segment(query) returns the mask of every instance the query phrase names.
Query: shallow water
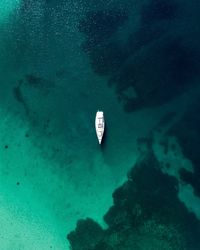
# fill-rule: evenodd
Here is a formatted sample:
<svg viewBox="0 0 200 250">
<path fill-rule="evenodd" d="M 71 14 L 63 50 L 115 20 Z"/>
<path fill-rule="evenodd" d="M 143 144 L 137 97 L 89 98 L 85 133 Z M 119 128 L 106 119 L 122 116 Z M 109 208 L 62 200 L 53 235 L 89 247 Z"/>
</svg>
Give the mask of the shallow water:
<svg viewBox="0 0 200 250">
<path fill-rule="evenodd" d="M 198 26 L 192 32 L 187 21 L 189 16 L 189 22 L 192 26 L 198 18 L 196 11 L 198 4 L 178 3 L 179 11 L 173 24 L 174 15 L 167 14 L 174 6 L 158 9 L 151 5 L 151 1 L 114 1 L 100 1 L 96 3 L 89 1 L 22 1 L 9 0 L 0 2 L 0 114 L 1 120 L 0 147 L 0 208 L 1 228 L 0 249 L 16 250 L 27 249 L 69 249 L 69 243 L 65 236 L 75 228 L 77 220 L 89 217 L 101 224 L 103 228 L 109 227 L 103 220 L 103 216 L 112 204 L 112 192 L 126 180 L 127 173 L 138 159 L 146 150 L 146 142 L 149 137 L 154 136 L 153 150 L 160 162 L 170 162 L 174 168 L 167 173 L 179 180 L 179 168 L 191 166 L 185 159 L 191 157 L 180 152 L 177 157 L 172 154 L 164 155 L 158 141 L 165 131 L 181 119 L 199 95 L 198 84 L 199 74 L 196 70 L 199 47 L 194 37 L 199 40 Z M 179 198 L 184 201 L 186 207 L 200 218 L 199 198 L 193 194 L 192 186 L 180 187 Z M 99 108 L 105 112 L 106 130 L 103 144 L 99 147 L 94 128 L 95 113 Z M 146 23 L 163 22 L 163 27 L 168 31 L 157 39 L 157 31 L 149 36 L 140 26 L 143 19 Z M 98 11 L 105 10 L 114 15 L 120 10 L 126 17 L 119 17 L 110 25 L 111 16 L 101 16 Z M 93 19 L 85 22 L 81 32 L 80 26 L 88 11 L 92 11 Z M 176 117 L 164 121 L 161 126 L 159 122 L 168 112 L 174 112 Z M 140 101 L 136 104 L 129 87 L 137 89 Z M 95 25 L 95 17 L 102 21 L 99 29 Z M 167 50 L 170 54 L 164 65 L 162 61 Z M 180 77 L 186 66 L 189 72 Z M 108 27 L 108 31 L 102 31 L 102 27 Z M 119 27 L 115 28 L 118 19 Z M 189 15 L 192 11 L 194 18 Z M 156 30 L 159 24 L 155 23 Z"/>
</svg>

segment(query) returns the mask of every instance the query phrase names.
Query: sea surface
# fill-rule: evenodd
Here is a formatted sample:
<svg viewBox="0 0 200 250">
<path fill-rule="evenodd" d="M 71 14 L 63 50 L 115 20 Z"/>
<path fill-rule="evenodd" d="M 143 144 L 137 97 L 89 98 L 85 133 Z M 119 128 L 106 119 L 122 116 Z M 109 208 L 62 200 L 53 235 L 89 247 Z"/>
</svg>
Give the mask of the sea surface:
<svg viewBox="0 0 200 250">
<path fill-rule="evenodd" d="M 0 226 L 0 250 L 68 250 L 199 250 L 200 220 L 200 100 L 200 2 L 193 0 L 97 0 L 0 0 Z M 94 123 L 97 110 L 104 110 L 106 127 L 102 145 L 98 144 Z"/>
</svg>

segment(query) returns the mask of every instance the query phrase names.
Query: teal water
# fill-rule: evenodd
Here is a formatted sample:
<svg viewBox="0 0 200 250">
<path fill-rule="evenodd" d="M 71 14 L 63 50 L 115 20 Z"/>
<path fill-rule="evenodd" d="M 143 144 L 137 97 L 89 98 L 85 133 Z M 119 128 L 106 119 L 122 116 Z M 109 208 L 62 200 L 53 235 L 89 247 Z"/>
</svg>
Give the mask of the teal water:
<svg viewBox="0 0 200 250">
<path fill-rule="evenodd" d="M 196 219 L 200 218 L 200 200 L 195 191 L 196 185 L 185 177 L 185 186 L 179 174 L 181 168 L 195 173 L 193 158 L 183 146 L 182 135 L 177 133 L 177 122 L 185 124 L 181 119 L 199 96 L 198 83 L 199 77 L 193 47 L 198 58 L 196 39 L 199 31 L 197 26 L 190 31 L 190 27 L 199 19 L 195 10 L 200 6 L 186 3 L 182 5 L 173 29 L 165 19 L 166 15 L 173 19 L 173 5 L 158 10 L 155 6 L 148 5 L 148 1 L 123 1 L 94 1 L 54 1 L 11 0 L 0 2 L 0 130 L 0 216 L 1 220 L 0 239 L 0 249 L 16 250 L 29 249 L 56 249 L 60 250 L 69 249 L 69 241 L 65 238 L 76 226 L 77 220 L 89 217 L 95 220 L 105 229 L 112 225 L 102 219 L 113 203 L 112 194 L 127 178 L 127 174 L 141 156 L 148 151 L 148 139 L 154 137 L 152 148 L 160 164 L 170 164 L 170 168 L 162 168 L 163 172 L 180 181 L 178 199 L 182 201 L 187 210 L 195 213 Z M 102 147 L 98 145 L 94 125 L 95 114 L 99 108 L 105 112 L 106 134 Z M 166 155 L 160 142 L 170 128 L 172 136 L 179 137 L 177 153 L 172 150 Z M 156 23 L 151 35 L 147 32 L 150 28 L 146 23 L 138 30 L 141 20 L 145 21 L 147 17 L 149 22 L 164 22 L 162 27 L 168 30 L 162 38 L 156 38 L 160 31 L 160 25 Z M 162 249 L 154 245 L 150 241 L 149 249 Z M 169 112 L 173 115 L 160 122 Z M 135 249 L 148 249 L 146 244 Z M 166 64 L 159 63 L 167 56 Z M 179 44 L 179 39 L 183 39 L 185 45 Z M 181 249 L 199 249 L 187 246 Z M 191 12 L 194 18 L 188 22 Z M 188 73 L 181 75 L 186 67 Z M 135 101 L 135 90 L 139 100 Z M 117 32 L 115 25 L 120 22 Z M 102 14 L 98 12 L 103 10 L 107 13 Z M 109 11 L 118 11 L 110 15 Z M 137 241 L 145 240 L 137 237 Z M 188 130 L 183 126 L 182 131 Z M 167 77 L 164 72 L 168 72 Z"/>
</svg>

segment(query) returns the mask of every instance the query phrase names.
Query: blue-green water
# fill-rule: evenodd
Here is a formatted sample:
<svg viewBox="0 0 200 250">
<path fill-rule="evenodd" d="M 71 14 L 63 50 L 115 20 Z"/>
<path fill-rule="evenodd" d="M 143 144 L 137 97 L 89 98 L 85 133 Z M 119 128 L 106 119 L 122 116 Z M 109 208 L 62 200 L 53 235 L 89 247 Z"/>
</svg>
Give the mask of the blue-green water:
<svg viewBox="0 0 200 250">
<path fill-rule="evenodd" d="M 199 14 L 200 6 L 196 1 L 161 0 L 127 1 L 89 1 L 1 0 L 0 5 L 0 162 L 0 250 L 51 249 L 60 250 L 69 249 L 69 241 L 73 250 L 99 249 L 133 249 L 140 250 L 181 249 L 196 250 L 200 248 L 197 237 L 200 232 L 199 165 L 198 151 L 200 122 L 198 117 L 199 79 Z M 106 132 L 102 146 L 98 144 L 94 124 L 95 115 L 98 108 L 105 112 Z M 66 238 L 76 227 L 77 220 L 91 218 L 100 224 L 104 231 L 96 228 L 96 224 L 86 225 L 79 232 L 75 231 L 75 236 Z M 90 235 L 90 225 L 95 234 Z M 156 207 L 161 207 L 162 212 Z"/>
</svg>

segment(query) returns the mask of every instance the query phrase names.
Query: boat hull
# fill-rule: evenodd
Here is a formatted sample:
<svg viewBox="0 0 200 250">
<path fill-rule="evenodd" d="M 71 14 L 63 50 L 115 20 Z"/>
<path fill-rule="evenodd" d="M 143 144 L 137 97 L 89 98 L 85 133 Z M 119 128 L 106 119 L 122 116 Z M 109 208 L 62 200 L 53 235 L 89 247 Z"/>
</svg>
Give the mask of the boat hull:
<svg viewBox="0 0 200 250">
<path fill-rule="evenodd" d="M 102 143 L 103 135 L 104 135 L 105 125 L 104 115 L 103 111 L 97 111 L 95 120 L 95 124 L 96 132 L 99 143 L 100 144 Z"/>
</svg>

